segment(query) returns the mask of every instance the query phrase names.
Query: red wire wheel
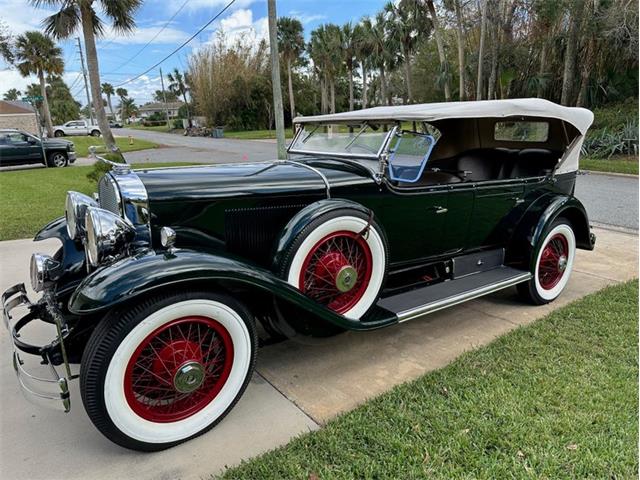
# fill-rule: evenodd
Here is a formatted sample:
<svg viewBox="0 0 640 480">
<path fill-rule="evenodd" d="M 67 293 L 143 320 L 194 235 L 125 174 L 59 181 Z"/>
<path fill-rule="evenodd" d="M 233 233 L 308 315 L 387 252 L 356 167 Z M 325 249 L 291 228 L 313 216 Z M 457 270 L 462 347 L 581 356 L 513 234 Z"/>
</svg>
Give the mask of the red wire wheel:
<svg viewBox="0 0 640 480">
<path fill-rule="evenodd" d="M 373 269 L 373 264 L 371 251 L 364 237 L 357 233 L 349 231 L 338 231 L 325 236 L 311 248 L 305 259 L 300 273 L 299 288 L 306 295 L 333 310 L 342 314 L 348 311 L 358 303 L 366 292 Z"/>
<path fill-rule="evenodd" d="M 231 338 L 225 327 L 212 318 L 194 316 L 176 319 L 158 328 L 147 336 L 140 344 L 130 359 L 125 372 L 124 387 L 126 400 L 134 412 L 145 420 L 162 423 L 174 422 L 187 418 L 200 411 L 212 402 L 225 385 L 232 367 L 234 352 Z"/>
<path fill-rule="evenodd" d="M 546 290 L 551 290 L 560 282 L 565 272 L 567 265 L 569 253 L 569 247 L 567 239 L 564 235 L 558 233 L 551 238 L 544 247 L 540 257 L 538 268 L 538 280 L 542 288 Z"/>
</svg>

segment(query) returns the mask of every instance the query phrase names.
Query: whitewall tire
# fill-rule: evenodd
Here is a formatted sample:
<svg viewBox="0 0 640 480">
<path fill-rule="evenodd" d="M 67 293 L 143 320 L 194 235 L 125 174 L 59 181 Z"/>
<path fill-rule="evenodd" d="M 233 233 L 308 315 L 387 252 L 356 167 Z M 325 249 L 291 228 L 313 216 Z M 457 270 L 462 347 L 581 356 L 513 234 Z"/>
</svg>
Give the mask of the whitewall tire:
<svg viewBox="0 0 640 480">
<path fill-rule="evenodd" d="M 128 448 L 148 451 L 164 449 L 203 433 L 218 423 L 235 404 L 244 391 L 254 368 L 256 345 L 255 327 L 249 313 L 231 297 L 202 292 L 178 294 L 149 300 L 127 311 L 114 312 L 101 322 L 88 343 L 81 365 L 81 394 L 89 417 L 102 433 L 115 442 Z"/>
<path fill-rule="evenodd" d="M 384 236 L 376 223 L 359 212 L 346 209 L 341 209 L 324 215 L 309 223 L 291 244 L 286 255 L 282 273 L 289 283 L 307 295 L 331 309 L 349 318 L 359 319 L 376 303 L 385 278 L 387 265 L 387 248 Z"/>
</svg>

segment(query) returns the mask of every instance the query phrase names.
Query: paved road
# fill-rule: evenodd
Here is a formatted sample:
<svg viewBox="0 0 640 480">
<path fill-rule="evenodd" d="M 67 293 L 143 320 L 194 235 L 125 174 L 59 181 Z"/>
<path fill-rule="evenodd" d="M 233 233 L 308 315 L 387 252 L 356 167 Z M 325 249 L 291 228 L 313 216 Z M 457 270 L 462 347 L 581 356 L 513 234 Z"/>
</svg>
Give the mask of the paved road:
<svg viewBox="0 0 640 480">
<path fill-rule="evenodd" d="M 639 196 L 639 185 L 638 178 L 595 174 L 578 175 L 576 187 L 576 195 L 583 203 L 587 209 L 591 222 L 602 225 L 621 227 L 638 231 L 639 225 L 639 212 L 638 208 Z"/>
</svg>

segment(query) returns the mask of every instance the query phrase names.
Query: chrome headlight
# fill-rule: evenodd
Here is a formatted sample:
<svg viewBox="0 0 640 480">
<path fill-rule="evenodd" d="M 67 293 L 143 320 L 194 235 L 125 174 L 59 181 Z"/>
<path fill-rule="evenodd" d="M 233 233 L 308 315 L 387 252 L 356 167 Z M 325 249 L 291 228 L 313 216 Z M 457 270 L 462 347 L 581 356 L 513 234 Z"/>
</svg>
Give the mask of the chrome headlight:
<svg viewBox="0 0 640 480">
<path fill-rule="evenodd" d="M 122 218 L 107 210 L 95 207 L 90 207 L 86 209 L 85 219 L 85 223 L 87 235 L 86 248 L 87 257 L 90 264 L 95 267 L 97 266 L 108 257 L 118 255 L 135 236 L 135 228 L 129 223 Z"/>
<path fill-rule="evenodd" d="M 65 204 L 65 215 L 68 235 L 72 239 L 80 238 L 85 233 L 85 214 L 88 207 L 98 207 L 98 203 L 89 196 L 73 191 L 68 191 Z"/>
<path fill-rule="evenodd" d="M 43 290 L 46 282 L 52 280 L 52 271 L 58 267 L 59 263 L 54 260 L 50 256 L 38 253 L 34 253 L 31 257 L 30 264 L 30 275 L 32 287 L 34 291 L 39 292 Z"/>
</svg>

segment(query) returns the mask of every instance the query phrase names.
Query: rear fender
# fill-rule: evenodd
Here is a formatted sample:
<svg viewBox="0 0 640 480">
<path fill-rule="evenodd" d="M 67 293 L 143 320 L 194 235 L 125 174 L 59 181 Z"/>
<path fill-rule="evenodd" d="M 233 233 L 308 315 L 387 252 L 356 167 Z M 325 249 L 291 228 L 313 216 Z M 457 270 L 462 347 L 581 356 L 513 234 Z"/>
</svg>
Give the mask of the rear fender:
<svg viewBox="0 0 640 480">
<path fill-rule="evenodd" d="M 366 322 L 349 319 L 332 311 L 304 295 L 298 290 L 269 271 L 253 265 L 231 258 L 188 250 L 178 250 L 173 252 L 159 253 L 151 251 L 145 251 L 96 270 L 81 283 L 71 297 L 68 310 L 77 315 L 91 315 L 102 312 L 145 295 L 167 289 L 176 290 L 206 284 L 214 287 L 221 284 L 242 287 L 253 291 L 261 296 L 265 294 L 293 305 L 318 318 L 343 329 L 360 330 L 370 330 L 393 323 L 398 319 L 381 318 Z"/>
<path fill-rule="evenodd" d="M 586 209 L 578 199 L 571 195 L 562 195 L 550 194 L 541 197 L 530 206 L 522 218 L 510 243 L 507 253 L 507 261 L 513 263 L 525 262 L 528 267 L 533 267 L 528 263 L 532 261 L 533 253 L 551 224 L 559 217 L 563 217 L 570 221 L 576 237 L 576 245 L 578 249 L 593 250 L 595 246 L 595 236 L 591 232 Z"/>
</svg>

